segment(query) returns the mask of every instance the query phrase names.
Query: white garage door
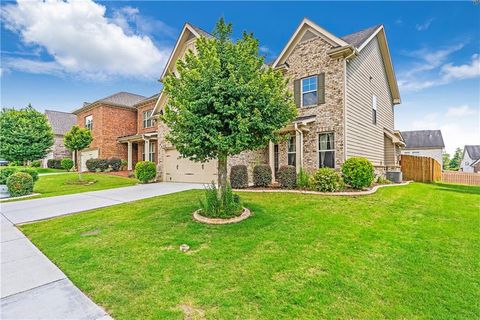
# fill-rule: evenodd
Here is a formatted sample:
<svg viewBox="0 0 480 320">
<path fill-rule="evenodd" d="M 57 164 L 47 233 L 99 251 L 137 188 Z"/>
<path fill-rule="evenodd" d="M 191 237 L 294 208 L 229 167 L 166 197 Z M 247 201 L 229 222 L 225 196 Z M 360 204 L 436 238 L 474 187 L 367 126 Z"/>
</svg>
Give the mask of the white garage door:
<svg viewBox="0 0 480 320">
<path fill-rule="evenodd" d="M 210 183 L 217 180 L 217 161 L 213 160 L 205 163 L 195 162 L 189 160 L 181 157 L 179 153 L 175 148 L 171 150 L 167 150 L 165 154 L 165 181 L 180 182 L 203 183 Z"/>
<path fill-rule="evenodd" d="M 84 171 L 88 171 L 88 169 L 86 166 L 86 161 L 89 160 L 87 159 L 98 158 L 98 150 L 92 150 L 90 151 L 84 151 L 80 153 L 80 157 L 81 169 L 82 173 Z"/>
</svg>

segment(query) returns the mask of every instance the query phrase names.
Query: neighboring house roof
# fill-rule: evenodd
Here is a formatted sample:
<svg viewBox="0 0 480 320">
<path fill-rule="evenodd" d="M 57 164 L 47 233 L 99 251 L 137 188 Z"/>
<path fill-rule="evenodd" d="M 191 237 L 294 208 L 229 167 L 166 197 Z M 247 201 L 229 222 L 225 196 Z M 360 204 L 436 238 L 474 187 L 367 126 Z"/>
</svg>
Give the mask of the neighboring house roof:
<svg viewBox="0 0 480 320">
<path fill-rule="evenodd" d="M 406 145 L 405 149 L 411 149 L 434 148 L 443 148 L 445 147 L 441 131 L 439 130 L 420 130 L 416 131 L 402 131 L 401 134 L 404 140 Z"/>
<path fill-rule="evenodd" d="M 480 145 L 466 145 L 465 147 L 465 151 L 468 152 L 469 157 L 473 160 L 477 160 L 480 159 Z"/>
<path fill-rule="evenodd" d="M 158 98 L 160 94 L 161 93 L 156 93 L 158 94 L 153 95 L 142 100 L 141 100 L 134 105 L 137 106 L 141 104 L 149 101 L 158 99 Z"/>
<path fill-rule="evenodd" d="M 376 32 L 378 28 L 382 26 L 383 25 L 380 24 L 373 26 L 363 30 L 341 37 L 341 39 L 354 46 L 358 49 L 359 48 Z"/>
<path fill-rule="evenodd" d="M 97 100 L 92 103 L 84 103 L 82 107 L 73 111 L 72 113 L 76 114 L 99 103 L 103 103 L 116 106 L 131 108 L 135 108 L 135 104 L 139 103 L 141 101 L 147 98 L 144 96 L 127 92 L 119 92 L 110 96 Z"/>
<path fill-rule="evenodd" d="M 70 130 L 73 126 L 77 124 L 77 118 L 75 114 L 58 111 L 50 110 L 45 110 L 45 114 L 51 127 L 54 134 L 57 135 L 63 135 Z"/>
</svg>

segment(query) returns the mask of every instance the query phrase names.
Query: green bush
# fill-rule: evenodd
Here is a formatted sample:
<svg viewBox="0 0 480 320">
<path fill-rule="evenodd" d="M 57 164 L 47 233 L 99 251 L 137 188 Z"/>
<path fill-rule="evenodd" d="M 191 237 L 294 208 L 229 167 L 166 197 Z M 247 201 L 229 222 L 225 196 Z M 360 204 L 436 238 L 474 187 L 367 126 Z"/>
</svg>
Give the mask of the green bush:
<svg viewBox="0 0 480 320">
<path fill-rule="evenodd" d="M 311 180 L 312 176 L 306 171 L 302 168 L 297 175 L 297 178 L 296 185 L 298 189 L 305 190 L 309 189 L 311 184 Z"/>
<path fill-rule="evenodd" d="M 144 183 L 150 182 L 156 178 L 156 166 L 154 162 L 148 161 L 141 161 L 136 163 L 135 170 L 135 174 L 137 179 Z"/>
<path fill-rule="evenodd" d="M 126 170 L 128 166 L 128 161 L 126 160 L 121 160 L 121 166 L 122 170 Z"/>
<path fill-rule="evenodd" d="M 313 190 L 324 192 L 334 192 L 340 190 L 342 186 L 341 182 L 341 178 L 338 172 L 331 168 L 319 168 L 313 175 L 312 180 L 312 184 L 311 186 Z"/>
<path fill-rule="evenodd" d="M 226 192 L 220 197 L 216 185 L 212 182 L 213 183 L 205 188 L 205 197 L 204 201 L 200 200 L 201 215 L 212 218 L 228 218 L 232 217 L 237 216 L 241 213 L 242 209 L 241 201 L 239 196 L 233 193 L 231 186 L 227 183 Z"/>
<path fill-rule="evenodd" d="M 10 176 L 7 180 L 7 187 L 11 196 L 14 197 L 22 196 L 30 194 L 33 192 L 33 186 L 34 184 L 32 176 L 27 173 L 23 172 L 16 172 Z"/>
<path fill-rule="evenodd" d="M 27 168 L 23 168 L 23 169 L 18 170 L 18 172 L 21 172 L 29 174 L 32 178 L 34 183 L 38 180 L 39 176 L 37 171 L 34 169 Z"/>
<path fill-rule="evenodd" d="M 30 165 L 32 167 L 37 168 L 41 166 L 41 161 L 39 160 L 34 160 L 36 161 L 32 161 Z"/>
<path fill-rule="evenodd" d="M 272 180 L 272 174 L 270 166 L 267 164 L 259 164 L 254 167 L 253 172 L 253 180 L 254 186 L 259 187 L 265 187 L 271 184 Z"/>
<path fill-rule="evenodd" d="M 88 159 L 86 162 L 87 169 L 91 172 L 100 172 L 104 171 L 108 169 L 109 165 L 108 161 L 106 159 L 94 158 L 92 159 Z"/>
<path fill-rule="evenodd" d="M 122 160 L 118 158 L 113 157 L 109 159 L 108 160 L 108 164 L 113 171 L 119 171 L 122 165 Z"/>
<path fill-rule="evenodd" d="M 7 167 L 0 169 L 0 184 L 5 185 L 7 182 L 8 177 L 12 175 L 18 171 L 16 168 L 10 167 Z"/>
<path fill-rule="evenodd" d="M 354 157 L 346 160 L 342 166 L 343 181 L 348 185 L 356 189 L 361 189 L 367 187 L 371 185 L 374 179 L 374 170 L 373 166 L 368 159 L 360 157 Z"/>
<path fill-rule="evenodd" d="M 47 162 L 47 167 L 49 168 L 58 169 L 62 169 L 61 163 L 61 159 L 48 159 Z"/>
<path fill-rule="evenodd" d="M 230 181 L 232 188 L 236 189 L 240 189 L 247 188 L 248 186 L 248 173 L 247 166 L 243 165 L 234 165 L 236 166 L 232 166 L 230 173 Z"/>
<path fill-rule="evenodd" d="M 69 158 L 65 158 L 61 160 L 61 164 L 62 168 L 68 171 L 72 169 L 74 165 L 74 163 L 72 159 Z"/>
<path fill-rule="evenodd" d="M 279 168 L 278 175 L 278 181 L 283 188 L 292 189 L 296 187 L 297 178 L 296 169 L 295 167 L 290 165 L 285 165 L 287 166 L 282 166 Z"/>
</svg>

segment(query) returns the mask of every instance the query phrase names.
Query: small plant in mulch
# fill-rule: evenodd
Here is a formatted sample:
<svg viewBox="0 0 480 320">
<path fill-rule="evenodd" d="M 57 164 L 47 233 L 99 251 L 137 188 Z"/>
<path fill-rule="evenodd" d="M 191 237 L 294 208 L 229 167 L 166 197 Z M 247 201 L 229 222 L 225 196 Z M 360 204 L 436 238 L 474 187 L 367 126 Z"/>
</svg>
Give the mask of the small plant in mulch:
<svg viewBox="0 0 480 320">
<path fill-rule="evenodd" d="M 205 198 L 199 200 L 201 209 L 200 214 L 205 217 L 212 218 L 220 218 L 225 219 L 234 217 L 238 216 L 242 213 L 243 209 L 240 198 L 237 194 L 234 194 L 230 185 L 231 184 L 227 184 L 226 192 L 220 195 L 219 191 L 214 183 L 213 183 L 205 188 Z"/>
</svg>

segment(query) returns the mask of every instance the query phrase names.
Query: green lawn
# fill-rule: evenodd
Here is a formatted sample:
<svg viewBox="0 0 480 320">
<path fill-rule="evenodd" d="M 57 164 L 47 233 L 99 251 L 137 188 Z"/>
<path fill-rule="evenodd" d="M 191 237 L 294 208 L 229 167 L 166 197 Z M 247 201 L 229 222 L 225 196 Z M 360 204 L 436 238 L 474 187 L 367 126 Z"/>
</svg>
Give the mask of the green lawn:
<svg viewBox="0 0 480 320">
<path fill-rule="evenodd" d="M 245 205 L 252 209 L 253 216 L 239 224 L 219 226 L 205 225 L 192 221 L 191 214 L 196 208 L 201 191 L 189 191 L 111 207 L 23 226 L 21 228 L 44 253 L 58 265 L 77 286 L 108 311 L 116 319 L 182 319 L 186 315 L 196 319 L 241 319 L 475 319 L 480 313 L 480 187 L 415 184 L 407 186 L 380 189 L 375 195 L 358 197 L 334 197 L 280 193 L 241 193 Z M 191 252 L 181 253 L 178 247 L 184 243 L 191 245 Z"/>
<path fill-rule="evenodd" d="M 26 168 L 36 170 L 39 174 L 50 173 L 66 172 L 66 170 L 60 169 L 45 168 L 41 168 L 37 167 L 38 168 L 33 167 L 17 166 L 2 166 L 1 168 L 0 166 L 0 170 L 4 168 L 15 168 L 19 170 Z"/>
<path fill-rule="evenodd" d="M 78 180 L 78 173 L 66 173 L 64 174 L 40 176 L 38 181 L 34 184 L 34 193 L 41 193 L 39 195 L 17 200 L 15 198 L 6 201 L 18 201 L 39 198 L 55 196 L 101 190 L 134 185 L 138 183 L 138 180 L 130 178 L 123 177 L 105 174 L 98 174 L 86 173 L 82 174 L 82 179 L 87 180 L 95 180 L 96 182 L 90 185 L 80 185 L 70 184 L 70 183 Z"/>
</svg>

